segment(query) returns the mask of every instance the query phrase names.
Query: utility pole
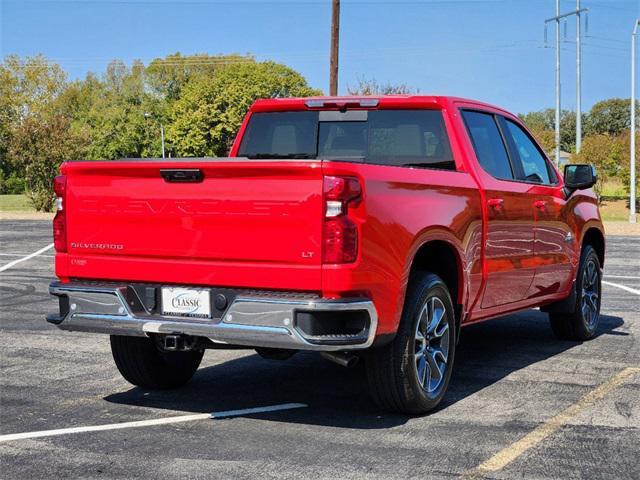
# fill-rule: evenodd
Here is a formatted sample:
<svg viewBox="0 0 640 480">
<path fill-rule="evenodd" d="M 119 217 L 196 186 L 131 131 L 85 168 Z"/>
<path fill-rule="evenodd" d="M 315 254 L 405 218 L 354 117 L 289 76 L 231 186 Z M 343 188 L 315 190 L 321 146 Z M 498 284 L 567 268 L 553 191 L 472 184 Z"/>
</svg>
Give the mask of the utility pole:
<svg viewBox="0 0 640 480">
<path fill-rule="evenodd" d="M 555 161 L 558 167 L 560 163 L 560 127 L 561 105 L 561 91 L 560 68 L 560 21 L 564 18 L 574 15 L 579 16 L 580 13 L 588 10 L 584 8 L 578 8 L 574 11 L 563 14 L 560 14 L 560 0 L 556 0 L 556 16 L 545 20 L 545 40 L 546 38 L 546 25 L 551 22 L 555 22 L 556 26 L 556 52 L 555 85 L 556 91 L 555 114 L 555 140 L 556 146 Z M 580 91 L 578 87 L 578 92 Z"/>
<path fill-rule="evenodd" d="M 636 223 L 636 193 L 635 189 L 636 179 L 636 173 L 635 169 L 636 159 L 636 147 L 635 143 L 636 129 L 635 111 L 636 109 L 635 90 L 636 52 L 636 37 L 638 33 L 638 26 L 640 23 L 640 19 L 636 19 L 631 37 L 631 103 L 630 107 L 631 117 L 630 159 L 630 210 L 629 223 Z"/>
<path fill-rule="evenodd" d="M 340 11 L 340 0 L 332 0 L 332 15 L 331 36 L 330 59 L 330 80 L 329 91 L 331 96 L 336 96 L 338 91 L 338 70 L 339 48 L 339 33 Z"/>
<path fill-rule="evenodd" d="M 581 104 L 581 28 L 580 5 L 580 0 L 576 0 L 576 77 L 576 153 L 579 153 L 581 149 L 582 131 Z"/>
</svg>

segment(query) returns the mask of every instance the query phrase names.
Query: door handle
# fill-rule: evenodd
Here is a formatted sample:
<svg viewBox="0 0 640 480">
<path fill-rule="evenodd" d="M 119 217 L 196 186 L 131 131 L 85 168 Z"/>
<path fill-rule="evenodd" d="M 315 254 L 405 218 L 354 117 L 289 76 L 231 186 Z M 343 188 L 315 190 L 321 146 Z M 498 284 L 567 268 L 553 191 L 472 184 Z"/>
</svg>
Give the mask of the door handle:
<svg viewBox="0 0 640 480">
<path fill-rule="evenodd" d="M 161 169 L 160 173 L 165 182 L 174 183 L 195 183 L 202 182 L 204 177 L 203 172 L 199 169 Z"/>
<path fill-rule="evenodd" d="M 546 210 L 546 208 L 547 202 L 543 200 L 539 200 L 534 202 L 534 207 L 540 210 Z"/>
<path fill-rule="evenodd" d="M 502 210 L 504 206 L 504 199 L 500 198 L 492 198 L 487 201 L 488 206 L 496 210 Z"/>
</svg>

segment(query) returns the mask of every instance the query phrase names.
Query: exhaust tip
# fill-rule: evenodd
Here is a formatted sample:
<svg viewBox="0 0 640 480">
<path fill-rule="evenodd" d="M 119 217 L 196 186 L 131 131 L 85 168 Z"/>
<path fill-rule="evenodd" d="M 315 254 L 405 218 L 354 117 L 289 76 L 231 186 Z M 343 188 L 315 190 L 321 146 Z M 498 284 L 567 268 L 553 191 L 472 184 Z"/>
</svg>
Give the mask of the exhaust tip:
<svg viewBox="0 0 640 480">
<path fill-rule="evenodd" d="M 351 368 L 355 366 L 359 361 L 359 357 L 353 354 L 345 352 L 321 352 L 321 356 L 326 359 L 346 368 Z"/>
</svg>

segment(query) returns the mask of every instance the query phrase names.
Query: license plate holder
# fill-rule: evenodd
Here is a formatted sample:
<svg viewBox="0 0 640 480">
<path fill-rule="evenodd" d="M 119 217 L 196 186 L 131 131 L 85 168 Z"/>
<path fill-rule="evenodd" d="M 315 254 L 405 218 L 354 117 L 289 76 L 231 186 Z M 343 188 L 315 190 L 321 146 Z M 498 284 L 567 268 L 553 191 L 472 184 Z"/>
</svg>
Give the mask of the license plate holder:
<svg viewBox="0 0 640 480">
<path fill-rule="evenodd" d="M 191 318 L 209 319 L 212 318 L 211 311 L 210 290 L 206 289 L 175 287 L 162 287 L 161 291 L 162 307 L 162 314 L 169 316 L 177 316 Z"/>
</svg>

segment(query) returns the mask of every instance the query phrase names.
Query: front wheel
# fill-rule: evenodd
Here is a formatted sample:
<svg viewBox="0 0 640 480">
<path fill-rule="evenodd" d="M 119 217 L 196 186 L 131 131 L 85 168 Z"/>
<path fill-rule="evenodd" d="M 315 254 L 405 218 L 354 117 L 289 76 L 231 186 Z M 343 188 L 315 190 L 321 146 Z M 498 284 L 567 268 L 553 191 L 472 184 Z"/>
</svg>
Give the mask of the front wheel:
<svg viewBox="0 0 640 480">
<path fill-rule="evenodd" d="M 599 321 L 601 300 L 601 268 L 599 258 L 592 246 L 586 245 L 582 251 L 580 264 L 577 272 L 576 285 L 576 304 L 573 313 L 566 313 L 550 312 L 549 317 L 551 326 L 554 333 L 559 339 L 567 340 L 582 341 L 594 338 Z"/>
<path fill-rule="evenodd" d="M 455 318 L 453 304 L 446 285 L 438 276 L 430 273 L 422 273 L 414 276 L 410 283 L 399 328 L 393 342 L 385 346 L 373 349 L 367 355 L 366 362 L 368 383 L 374 401 L 383 409 L 407 414 L 423 414 L 435 408 L 441 401 L 447 389 L 451 375 L 455 353 Z"/>
<path fill-rule="evenodd" d="M 112 353 L 117 367 L 124 378 L 129 382 L 140 387 L 152 389 L 168 389 L 180 387 L 191 379 L 200 364 L 204 351 L 200 350 L 169 352 L 160 350 L 152 338 L 121 336 L 111 335 L 110 340 Z"/>
</svg>

